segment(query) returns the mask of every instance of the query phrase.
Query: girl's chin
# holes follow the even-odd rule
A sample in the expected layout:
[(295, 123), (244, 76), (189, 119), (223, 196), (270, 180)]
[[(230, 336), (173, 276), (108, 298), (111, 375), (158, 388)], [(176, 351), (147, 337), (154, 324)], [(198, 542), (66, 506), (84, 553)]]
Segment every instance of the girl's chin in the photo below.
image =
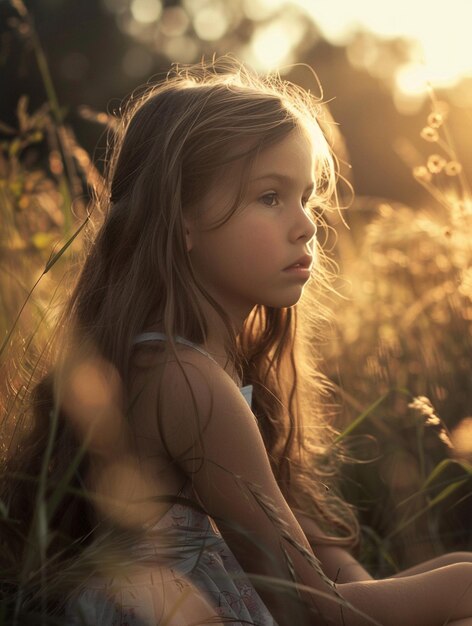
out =
[(259, 304), (263, 304), (266, 306), (274, 308), (287, 308), (296, 305), (301, 299), (302, 294), (301, 291), (298, 295), (291, 298), (278, 299), (277, 301), (270, 301)]

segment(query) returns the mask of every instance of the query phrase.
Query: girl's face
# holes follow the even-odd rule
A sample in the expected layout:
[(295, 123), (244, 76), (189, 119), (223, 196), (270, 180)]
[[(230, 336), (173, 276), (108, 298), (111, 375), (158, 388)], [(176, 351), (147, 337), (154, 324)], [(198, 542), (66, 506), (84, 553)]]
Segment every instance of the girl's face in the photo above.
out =
[(198, 206), (199, 222), (186, 221), (187, 235), (187, 246), (194, 271), (214, 298), (222, 305), (239, 327), (255, 305), (259, 304), (278, 308), (292, 306), (299, 300), (308, 278), (284, 270), (305, 254), (313, 255), (315, 248), (312, 244), (317, 229), (306, 207), (314, 188), (313, 171), (313, 151), (311, 143), (306, 134), (296, 129), (278, 143), (260, 152), (250, 172), (246, 196), (242, 204), (226, 223), (214, 230), (207, 229), (224, 216), (232, 205), (236, 196), (240, 170), (235, 164), (226, 179), (219, 181), (210, 188), (202, 203)]

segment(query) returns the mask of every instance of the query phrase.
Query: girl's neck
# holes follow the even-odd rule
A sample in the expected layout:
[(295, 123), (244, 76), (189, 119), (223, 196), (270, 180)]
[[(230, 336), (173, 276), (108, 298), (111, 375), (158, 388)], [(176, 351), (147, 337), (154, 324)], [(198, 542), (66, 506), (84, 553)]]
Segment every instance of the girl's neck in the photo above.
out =
[[(229, 357), (226, 346), (227, 329), (221, 318), (211, 305), (202, 297), (199, 303), (207, 324), (208, 334), (204, 343), (198, 345), (204, 350), (213, 358), (232, 379), (238, 387), (242, 387), (242, 382), (236, 369)], [(220, 295), (218, 298), (216, 293), (212, 293), (213, 296), (229, 315), (234, 333), (237, 335), (241, 332), (246, 318), (251, 311), (233, 306), (228, 302), (223, 301)], [(160, 316), (150, 329), (165, 333), (163, 320)]]

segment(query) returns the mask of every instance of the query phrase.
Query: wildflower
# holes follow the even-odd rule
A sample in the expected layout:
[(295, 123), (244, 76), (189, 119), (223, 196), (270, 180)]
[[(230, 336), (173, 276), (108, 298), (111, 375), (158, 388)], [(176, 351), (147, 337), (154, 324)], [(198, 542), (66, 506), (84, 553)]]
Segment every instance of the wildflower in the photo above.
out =
[(445, 430), (446, 429), (441, 429), (438, 436), (441, 441), (448, 447), (452, 449), (454, 446), (449, 436)]
[(462, 165), (459, 162), (455, 161), (449, 161), (445, 166), (445, 173), (449, 176), (455, 176), (461, 173), (462, 169)]
[(427, 126), (422, 129), (422, 130), (420, 134), (423, 139), (429, 142), (434, 142), (438, 141), (439, 137), (439, 135), (436, 129), (431, 127), (432, 126)]
[(430, 113), (427, 119), (428, 123), (429, 126), (433, 128), (439, 128), (443, 123), (444, 119), (443, 115), (440, 112), (434, 111)]
[(429, 156), (427, 163), (427, 169), (433, 174), (438, 174), (443, 170), (447, 163), (445, 159), (441, 156), (437, 154), (433, 154)]
[(440, 418), (435, 412), (434, 408), (428, 398), (424, 396), (417, 396), (408, 405), (408, 407), (414, 409), (424, 420), (425, 425), (439, 427), (437, 433), (438, 437), (444, 444), (450, 448), (454, 447), (446, 427)]
[(440, 423), (440, 419), (433, 411), (430, 415), (426, 416), (425, 423), (428, 425), (439, 425)]
[(417, 396), (408, 405), (408, 407), (416, 411), (421, 417), (425, 418), (425, 424), (435, 426), (440, 424), (441, 422), (440, 418), (435, 414), (434, 408), (428, 398), (424, 396)]
[(424, 166), (416, 166), (413, 170), (413, 174), (416, 179), (422, 181), (426, 182), (430, 182), (431, 180), (431, 174), (429, 170)]

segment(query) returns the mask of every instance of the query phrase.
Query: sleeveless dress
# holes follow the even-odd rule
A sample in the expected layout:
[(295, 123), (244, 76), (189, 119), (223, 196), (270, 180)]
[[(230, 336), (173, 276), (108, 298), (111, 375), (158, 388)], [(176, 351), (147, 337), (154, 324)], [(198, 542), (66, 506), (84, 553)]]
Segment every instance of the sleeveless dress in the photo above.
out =
[[(174, 503), (158, 522), (147, 530), (144, 538), (130, 547), (130, 557), (138, 566), (136, 572), (122, 577), (89, 579), (66, 601), (65, 626), (191, 626), (199, 624), (222, 624), (264, 626), (278, 626), (222, 536), (211, 517), (184, 504)], [(133, 343), (167, 339), (163, 333), (147, 332), (137, 336)], [(188, 479), (177, 495), (196, 501), (195, 493)], [(191, 346), (213, 360), (211, 356), (199, 346), (177, 335), (175, 341)], [(251, 407), (252, 384), (239, 389)]]

